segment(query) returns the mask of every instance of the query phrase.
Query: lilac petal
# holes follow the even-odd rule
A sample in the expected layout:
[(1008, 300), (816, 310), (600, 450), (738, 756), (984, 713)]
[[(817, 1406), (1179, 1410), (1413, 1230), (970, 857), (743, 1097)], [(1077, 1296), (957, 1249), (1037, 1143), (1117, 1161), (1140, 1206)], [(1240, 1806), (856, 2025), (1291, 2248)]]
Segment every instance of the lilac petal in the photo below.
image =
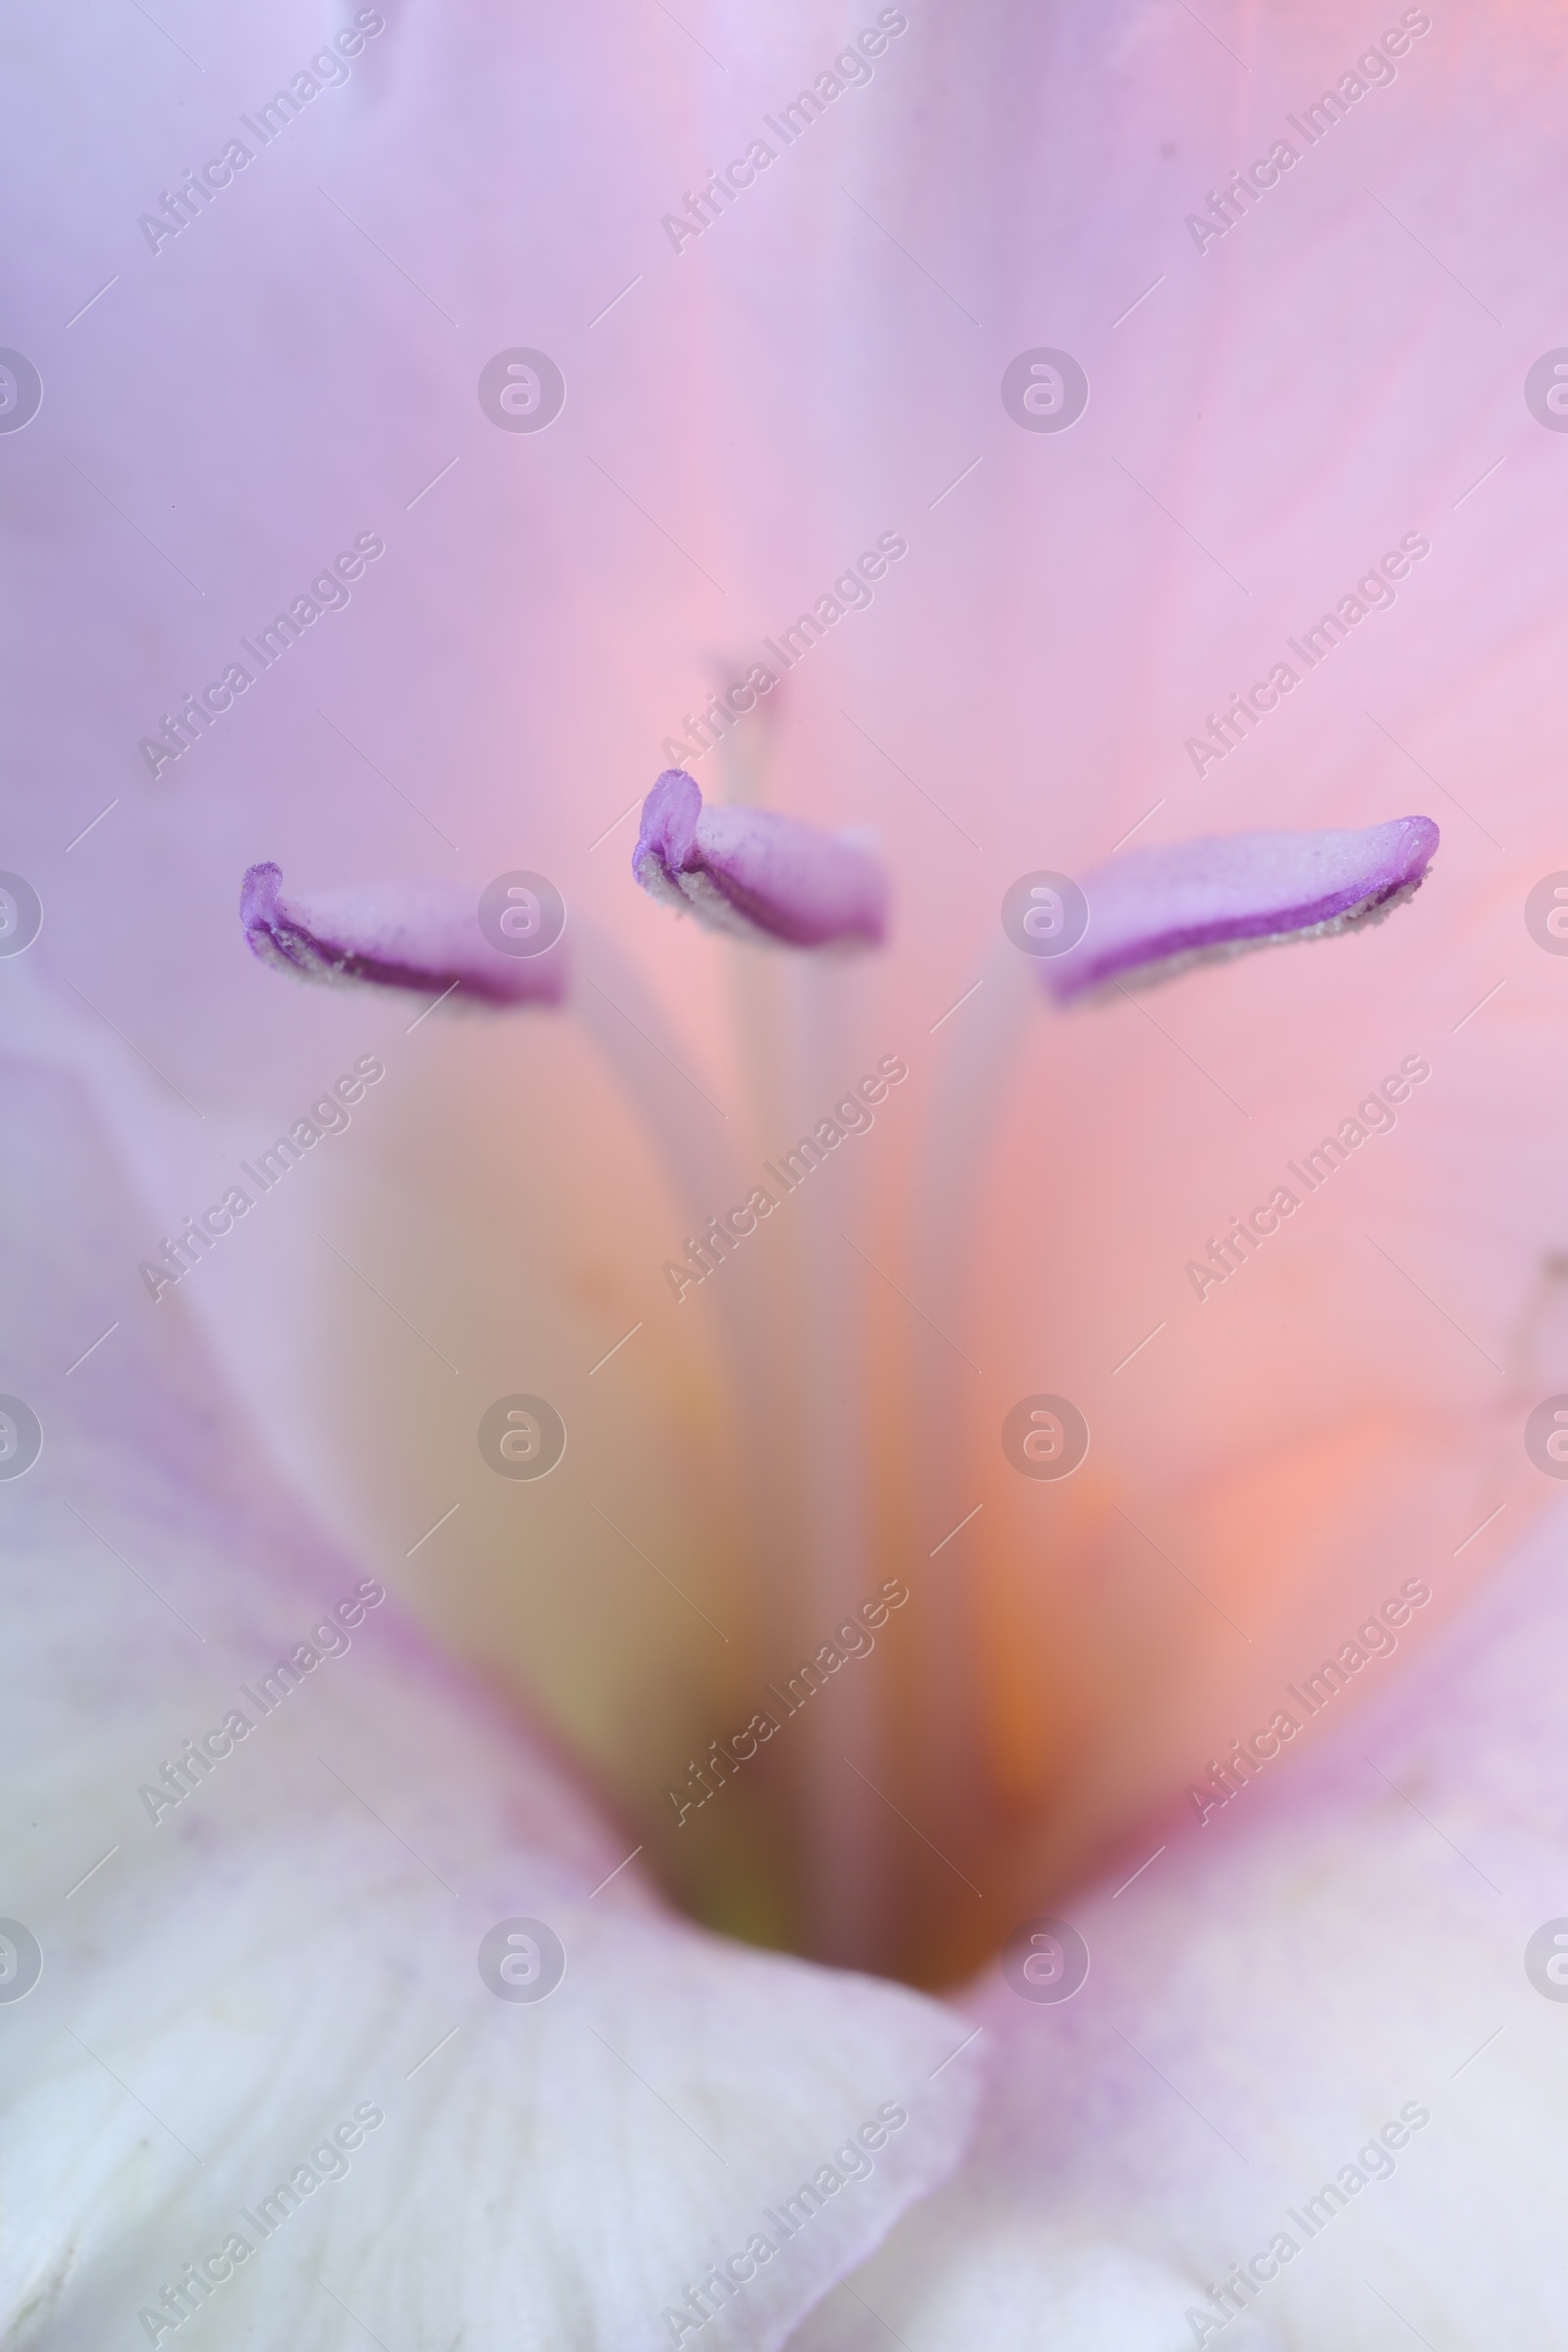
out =
[(661, 774), (645, 802), (632, 873), (650, 895), (696, 914), (705, 925), (736, 936), (805, 948), (880, 945), (885, 937), (888, 894), (886, 871), (871, 854), (851, 841), (772, 811), (737, 806), (705, 808), (698, 784), (686, 771), (672, 768)]
[(1379, 920), (1419, 887), (1440, 840), (1439, 827), (1417, 814), (1359, 830), (1248, 833), (1133, 852), (1094, 871), (1082, 885), (1089, 908), (1088, 927), (1075, 948), (1044, 964), (1044, 978), (1060, 1003), (1132, 973), (1146, 979), (1256, 947), (1318, 936)]
[(252, 952), (264, 962), (327, 984), (364, 984), (436, 994), (457, 989), (461, 998), (498, 1005), (562, 1003), (565, 987), (565, 961), (560, 943), (536, 956), (511, 956), (491, 946), (478, 925), (477, 894), (454, 882), (412, 880), (360, 884), (285, 900), (281, 893), (282, 871), (275, 862), (262, 862), (249, 867), (242, 882), (240, 914)]

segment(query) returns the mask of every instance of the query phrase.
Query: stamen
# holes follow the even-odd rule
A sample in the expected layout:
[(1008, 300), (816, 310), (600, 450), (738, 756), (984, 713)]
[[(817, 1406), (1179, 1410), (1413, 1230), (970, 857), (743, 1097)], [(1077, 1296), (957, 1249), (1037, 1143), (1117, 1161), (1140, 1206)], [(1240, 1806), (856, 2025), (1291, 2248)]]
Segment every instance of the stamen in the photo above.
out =
[(1054, 959), (1042, 958), (1043, 978), (1062, 1004), (1130, 975), (1147, 985), (1192, 965), (1252, 949), (1353, 929), (1381, 920), (1420, 887), (1439, 843), (1439, 828), (1417, 814), (1361, 830), (1250, 833), (1130, 852), (1091, 873), (1081, 884), (1090, 908), (1087, 928), (1075, 947)]
[(649, 894), (697, 916), (708, 927), (751, 940), (806, 948), (880, 946), (885, 938), (888, 889), (885, 871), (877, 858), (856, 842), (770, 810), (745, 807), (705, 808), (699, 786), (686, 771), (672, 768), (659, 776), (644, 806), (632, 874)]
[(493, 1005), (559, 1004), (565, 994), (565, 957), (559, 937), (541, 952), (511, 953), (492, 943), (481, 924), (479, 894), (455, 883), (427, 880), (369, 883), (284, 899), (280, 867), (266, 861), (249, 867), (242, 884), (241, 916), (253, 954), (275, 968), (327, 984), (363, 984), (434, 994), (450, 990), (452, 1004), (477, 1001)]

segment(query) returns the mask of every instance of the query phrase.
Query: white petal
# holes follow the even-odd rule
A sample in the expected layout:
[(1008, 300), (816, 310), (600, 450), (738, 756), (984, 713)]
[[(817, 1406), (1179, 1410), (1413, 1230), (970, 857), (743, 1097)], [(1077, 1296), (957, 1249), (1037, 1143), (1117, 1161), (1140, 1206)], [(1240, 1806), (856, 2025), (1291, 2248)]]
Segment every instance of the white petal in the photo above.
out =
[[(957, 2343), (984, 2352), (1192, 2352), (1195, 2334), (1187, 2313), (1205, 2304), (1204, 2286), (1160, 2262), (1113, 2244), (1070, 2237), (1042, 2214), (1000, 2211), (989, 2195), (966, 2199), (955, 2190), (908, 2218), (882, 2255), (822, 2304), (791, 2341), (791, 2352), (873, 2352), (898, 2337), (913, 2352), (939, 2352)], [(1281, 2339), (1251, 2317), (1238, 2318), (1219, 2340), (1225, 2352), (1282, 2352)]]
[[(847, 2179), (703, 2333), (703, 2344), (772, 2345), (961, 2153), (975, 2080), (946, 2009), (915, 1994), (726, 1944), (665, 1916), (608, 1829), (540, 1743), (433, 1657), (382, 1600), (263, 1713), (259, 1681), (356, 1591), (362, 1572), (327, 1552), (249, 1461), (172, 1302), (134, 1296), (133, 1238), (99, 1181), (103, 1146), (61, 1080), (16, 1068), (5, 1079), (6, 1389), (35, 1405), (46, 1444), (26, 1476), (5, 1482), (7, 1734), (16, 1838), (2, 1905), (43, 1947), (43, 1976), (23, 2005), (0, 2004), (6, 2230), (0, 2267), (5, 2342), (41, 2349), (138, 2340), (137, 2314), (237, 2230), (254, 2251), (214, 2292), (223, 2343), (309, 2352), (346, 2341), (345, 2308), (387, 2345), (653, 2347), (672, 2340), (663, 2313), (729, 2256), (889, 2103), (908, 2116)], [(565, 1948), (565, 1978), (539, 2002), (499, 1999), (479, 1977), (477, 1949), (499, 1921), (543, 1920)], [(147, 1807), (137, 1790), (235, 1707), (252, 1727), (179, 1803)], [(366, 2106), (384, 2116), (267, 2237), (246, 2217), (330, 2141)], [(66, 1381), (61, 1337), (120, 1308), (120, 1328)]]

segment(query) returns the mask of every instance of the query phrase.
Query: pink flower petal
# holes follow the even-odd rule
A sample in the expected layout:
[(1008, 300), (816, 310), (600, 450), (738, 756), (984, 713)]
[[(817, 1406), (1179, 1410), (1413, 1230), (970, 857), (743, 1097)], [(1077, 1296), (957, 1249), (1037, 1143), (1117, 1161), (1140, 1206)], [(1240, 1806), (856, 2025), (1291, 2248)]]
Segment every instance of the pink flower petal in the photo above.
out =
[(1093, 872), (1081, 885), (1090, 908), (1087, 928), (1076, 946), (1043, 965), (1046, 981), (1060, 1003), (1132, 973), (1145, 979), (1167, 976), (1170, 970), (1256, 947), (1326, 934), (1379, 919), (1421, 885), (1440, 839), (1438, 826), (1424, 816), (1410, 816), (1360, 830), (1249, 833), (1129, 853)]
[(497, 1005), (524, 1004), (560, 1004), (565, 992), (565, 958), (559, 942), (537, 956), (512, 956), (493, 947), (480, 928), (477, 894), (459, 884), (430, 879), (360, 884), (285, 900), (280, 867), (265, 861), (248, 868), (241, 887), (241, 917), (252, 952), (265, 962), (330, 985), (359, 983), (427, 993), (459, 989), (464, 997)]
[(887, 875), (877, 859), (852, 842), (773, 811), (735, 806), (706, 809), (698, 784), (685, 770), (662, 772), (645, 802), (633, 865), (634, 878), (652, 895), (697, 914), (706, 925), (737, 936), (802, 947), (882, 945), (886, 930)]
[[(1442, 2315), (1453, 2345), (1555, 2341), (1561, 2285), (1539, 2185), (1560, 2140), (1561, 1990), (1548, 1974), (1563, 1925), (1568, 1781), (1562, 1766), (1561, 1660), (1568, 1638), (1559, 1508), (1419, 1661), (1377, 1651), (1433, 1601), (1438, 1578), (1371, 1586), (1356, 1684), (1389, 1673), (1373, 1704), (1325, 1679), (1310, 1649), (1280, 1691), (1272, 1740), (1258, 1730), (1206, 1774), (1194, 1748), (1195, 1783), (1170, 1820), (1148, 1827), (1099, 1882), (1058, 1906), (1093, 1954), (1083, 1988), (1057, 2006), (1020, 1986), (1018, 1959), (991, 1970), (964, 2003), (991, 2051), (993, 2092), (970, 2157), (946, 2187), (905, 2219), (847, 2297), (804, 2328), (792, 2352), (877, 2352), (895, 2340), (1010, 2352), (1018, 2345), (1250, 2346), (1325, 2346), (1348, 2340), (1339, 2317), (1365, 2308), (1368, 2276), (1411, 2327)], [(1087, 2267), (1107, 2243), (1118, 2249), (1074, 2328), (1032, 2336), (1034, 2316), (1054, 2309), (1068, 2259)], [(1109, 2328), (1144, 2264), (1172, 2271), (1163, 2314), (1152, 2276), (1146, 2330)], [(1229, 2325), (1210, 2289), (1250, 2257), (1251, 2305), (1236, 2293)], [(1335, 1708), (1317, 1755), (1298, 1755), (1311, 1714)], [(1358, 2338), (1381, 2347), (1412, 2339), (1390, 2321)], [(1283, 2230), (1301, 2260), (1255, 2261)], [(1454, 2113), (1485, 2113), (1490, 2128), (1444, 2129)], [(1507, 2280), (1507, 2332), (1497, 2333), (1498, 2280)]]

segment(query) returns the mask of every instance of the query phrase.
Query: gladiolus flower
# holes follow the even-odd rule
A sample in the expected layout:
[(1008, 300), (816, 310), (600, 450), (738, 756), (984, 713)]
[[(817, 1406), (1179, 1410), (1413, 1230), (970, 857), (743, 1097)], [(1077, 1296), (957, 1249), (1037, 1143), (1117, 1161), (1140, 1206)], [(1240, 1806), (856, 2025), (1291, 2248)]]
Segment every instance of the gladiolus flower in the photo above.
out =
[(1568, 1962), (1554, 1669), (1568, 1405), (1568, 1237), (1556, 1102), (1565, 949), (1556, 514), (1567, 444), (1557, 343), (1558, 26), (1544, 10), (1046, 8), (642, 11), (612, 28), (427, 0), (319, 14), (286, 0), (269, 13), (92, 11), (28, 47), (10, 164), (47, 202), (16, 254), (0, 368), (0, 466), (27, 591), (11, 617), (14, 800), (1, 852), (0, 1476), (13, 1838), (0, 1902), (0, 2331), (27, 2352), (124, 2342), (735, 2352), (1170, 2352), (1551, 2342), (1554, 2040)]

